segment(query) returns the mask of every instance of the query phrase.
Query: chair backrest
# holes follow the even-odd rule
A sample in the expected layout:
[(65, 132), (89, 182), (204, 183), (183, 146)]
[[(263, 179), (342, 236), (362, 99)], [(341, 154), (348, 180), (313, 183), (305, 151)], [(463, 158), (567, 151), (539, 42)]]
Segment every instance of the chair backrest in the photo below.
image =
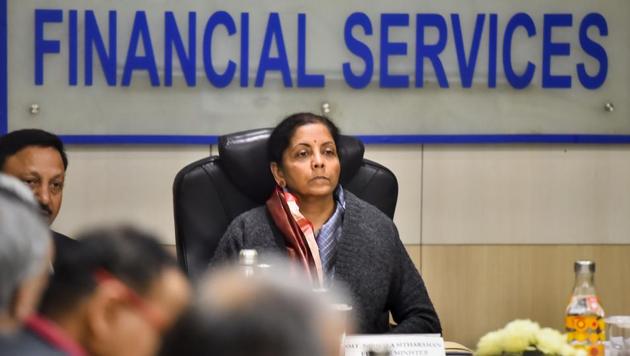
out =
[[(175, 229), (178, 261), (184, 270), (193, 278), (204, 271), (212, 257), (220, 239), (232, 220), (242, 213), (264, 203), (270, 195), (275, 184), (269, 168), (266, 145), (272, 129), (258, 129), (226, 135), (219, 138), (219, 155), (205, 158), (189, 164), (177, 173), (173, 186)], [(397, 179), (391, 171), (382, 165), (363, 158), (364, 148), (363, 143), (354, 137), (341, 135), (338, 149), (341, 159), (341, 175), (340, 180), (343, 187), (378, 208), (392, 219), (397, 201), (398, 189)]]

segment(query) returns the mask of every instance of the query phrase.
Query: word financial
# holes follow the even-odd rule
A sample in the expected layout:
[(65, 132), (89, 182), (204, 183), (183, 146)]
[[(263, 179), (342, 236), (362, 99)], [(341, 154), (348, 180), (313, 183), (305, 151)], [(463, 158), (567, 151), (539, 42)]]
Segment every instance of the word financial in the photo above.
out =
[[(455, 81), (465, 88), (472, 87), (481, 47), (487, 50), (487, 70), (483, 70), (487, 87), (496, 88), (498, 71), (513, 88), (520, 89), (528, 87), (537, 75), (543, 88), (571, 88), (575, 82), (588, 89), (596, 89), (604, 84), (608, 71), (608, 55), (601, 41), (609, 34), (606, 20), (600, 13), (590, 13), (577, 20), (571, 13), (542, 14), (542, 28), (538, 28), (533, 18), (527, 13), (515, 13), (499, 28), (498, 14), (476, 14), (472, 33), (464, 33), (459, 15), (384, 13), (375, 19), (362, 12), (355, 12), (348, 16), (339, 37), (344, 43), (348, 58), (342, 59), (338, 68), (348, 86), (359, 89), (369, 86), (375, 78), (374, 69), (378, 63), (378, 86), (384, 88), (422, 88), (425, 84), (425, 73), (432, 72), (440, 87), (447, 88)], [(79, 59), (83, 59), (83, 84), (90, 87), (94, 82), (94, 71), (98, 63), (108, 86), (130, 86), (135, 74), (141, 73), (150, 80), (152, 86), (173, 86), (173, 62), (177, 61), (186, 85), (196, 87), (198, 58), (208, 81), (213, 87), (224, 88), (238, 81), (239, 87), (264, 87), (267, 74), (272, 73), (282, 78), (283, 87), (320, 88), (326, 85), (326, 75), (307, 69), (307, 34), (307, 14), (297, 13), (297, 36), (285, 36), (281, 21), (288, 21), (277, 13), (270, 13), (266, 20), (262, 46), (253, 46), (250, 41), (250, 13), (244, 12), (235, 17), (226, 11), (213, 12), (204, 22), (202, 39), (197, 38), (198, 13), (190, 11), (186, 19), (178, 18), (171, 12), (163, 12), (163, 29), (150, 28), (145, 10), (134, 12), (127, 48), (118, 48), (118, 13), (114, 10), (108, 12), (107, 21), (98, 19), (93, 10), (35, 9), (34, 33), (35, 55), (34, 77), (36, 85), (44, 85), (45, 71), (59, 68), (45, 68), (45, 63), (58, 63), (44, 59), (62, 53), (62, 44), (67, 57), (68, 85), (79, 85)], [(408, 57), (413, 60), (413, 74), (392, 73), (389, 61)], [(584, 60), (561, 68), (574, 68), (574, 73), (552, 73), (552, 60), (568, 62), (577, 51)], [(239, 47), (239, 58), (217, 60), (214, 51), (227, 44)], [(554, 31), (568, 30), (575, 26), (577, 31), (575, 41), (579, 46), (553, 40)], [(514, 58), (513, 48), (525, 41), (534, 48), (542, 47), (542, 53), (527, 53), (531, 58)], [(443, 57), (454, 55), (457, 60), (458, 78), (447, 78)], [(412, 44), (392, 40), (394, 31), (411, 31), (415, 39)], [(68, 39), (53, 38), (50, 28), (60, 25), (67, 29)], [(289, 58), (286, 39), (296, 37), (296, 58)], [(254, 81), (250, 84), (250, 52), (256, 60)], [(120, 59), (124, 58), (121, 75), (116, 69)], [(157, 58), (154, 48), (163, 48), (163, 55)], [(214, 36), (219, 30), (229, 36)], [(158, 72), (158, 58), (163, 65)], [(415, 17), (415, 27), (409, 24)], [(453, 41), (453, 46), (447, 47), (448, 41)], [(79, 39), (83, 53), (79, 53)], [(254, 47), (262, 49), (254, 54)], [(83, 38), (79, 38), (81, 26)], [(532, 62), (541, 62), (540, 67)]]

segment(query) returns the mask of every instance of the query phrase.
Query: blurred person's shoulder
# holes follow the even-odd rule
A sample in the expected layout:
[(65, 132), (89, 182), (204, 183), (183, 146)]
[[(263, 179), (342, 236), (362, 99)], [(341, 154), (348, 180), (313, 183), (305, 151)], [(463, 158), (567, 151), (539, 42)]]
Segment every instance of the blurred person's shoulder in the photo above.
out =
[(27, 329), (23, 329), (16, 334), (11, 336), (5, 335), (0, 336), (0, 356), (26, 356), (30, 355), (45, 356), (68, 356), (65, 352), (57, 349)]

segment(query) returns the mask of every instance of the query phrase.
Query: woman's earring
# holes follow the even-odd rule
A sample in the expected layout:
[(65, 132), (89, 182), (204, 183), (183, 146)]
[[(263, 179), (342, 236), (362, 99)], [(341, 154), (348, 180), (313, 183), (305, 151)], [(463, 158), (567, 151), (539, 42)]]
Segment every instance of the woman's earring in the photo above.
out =
[(286, 184), (285, 180), (279, 180), (278, 184), (279, 184), (281, 188), (285, 188)]

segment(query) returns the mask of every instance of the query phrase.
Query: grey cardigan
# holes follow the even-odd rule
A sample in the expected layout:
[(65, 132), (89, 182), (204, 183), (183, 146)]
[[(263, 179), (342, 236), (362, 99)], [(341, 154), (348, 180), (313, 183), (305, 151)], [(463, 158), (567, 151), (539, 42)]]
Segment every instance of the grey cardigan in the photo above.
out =
[[(352, 298), (352, 304), (358, 325), (358, 333), (383, 333), (387, 332), (408, 333), (441, 333), (440, 322), (425, 287), (423, 280), (410, 259), (400, 239), (393, 221), (375, 207), (363, 201), (345, 189), (346, 208), (342, 228), (342, 235), (337, 244), (337, 253), (335, 263), (335, 281), (341, 281), (348, 288)], [(231, 223), (219, 244), (213, 259), (213, 264), (237, 258), (240, 249), (255, 249), (260, 253), (286, 253), (284, 238), (273, 222), (265, 207), (261, 206), (241, 214)], [(388, 311), (398, 325), (390, 330)]]

